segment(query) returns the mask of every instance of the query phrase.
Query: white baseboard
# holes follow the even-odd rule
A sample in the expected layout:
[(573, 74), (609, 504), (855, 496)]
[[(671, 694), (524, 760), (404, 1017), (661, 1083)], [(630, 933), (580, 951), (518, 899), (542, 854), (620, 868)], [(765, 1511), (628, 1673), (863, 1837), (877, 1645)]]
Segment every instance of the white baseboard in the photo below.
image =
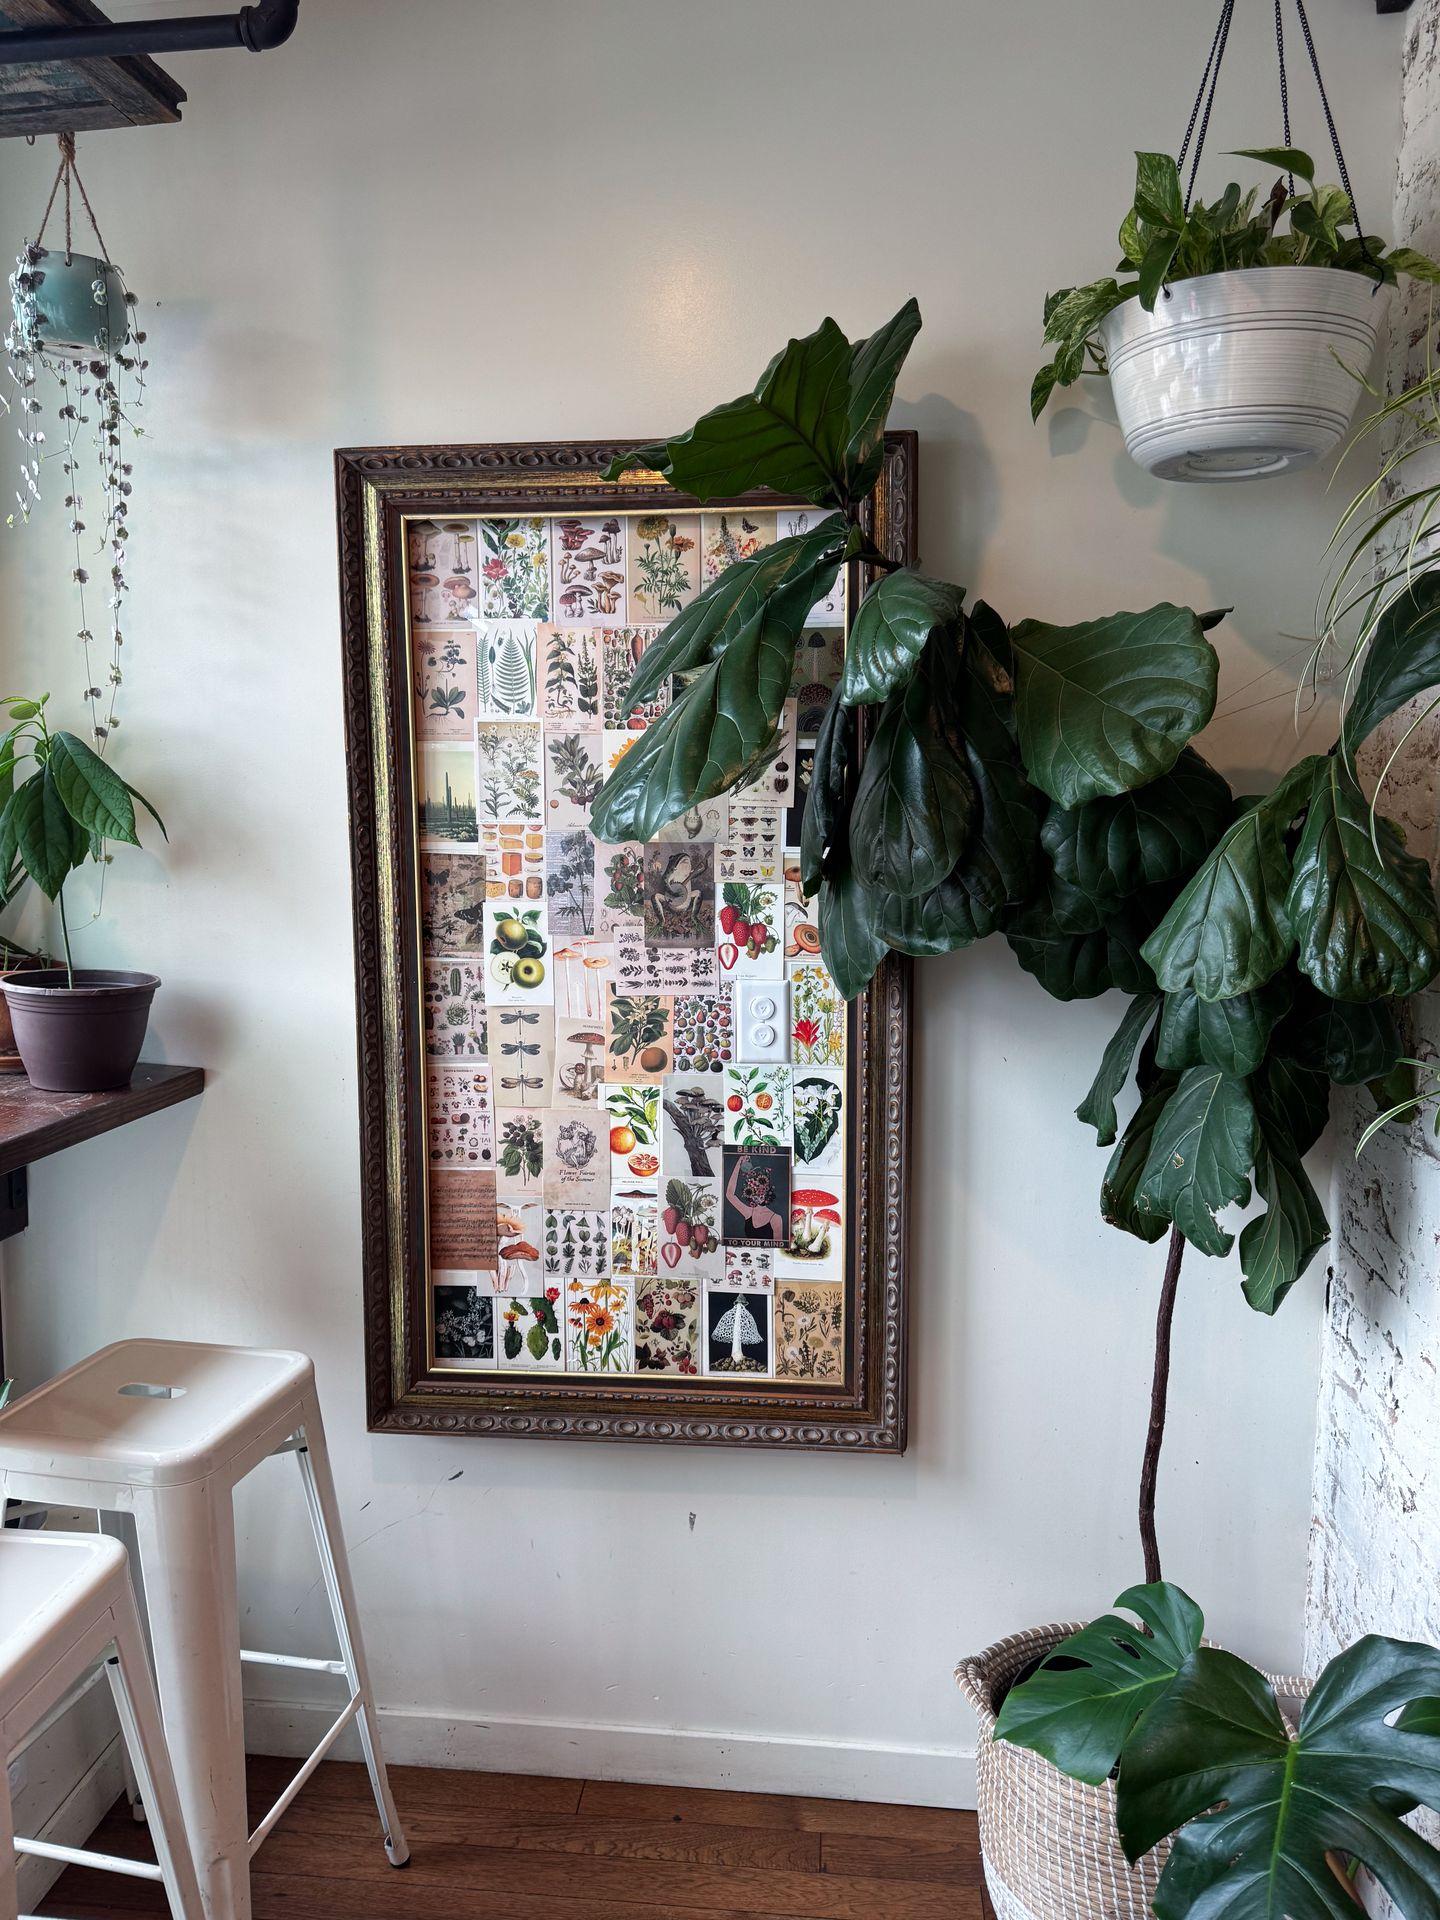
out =
[[(480, 1771), (508, 1772), (972, 1809), (976, 1803), (974, 1749), (809, 1741), (792, 1737), (513, 1718), (482, 1719), (421, 1710), (381, 1707), (380, 1720), (386, 1756), (391, 1763)], [(253, 1697), (246, 1702), (247, 1744), (251, 1751), (304, 1759), (319, 1742), (337, 1709), (317, 1702)], [(359, 1746), (352, 1727), (336, 1742), (335, 1757), (359, 1760)]]
[[(84, 1846), (123, 1789), (120, 1743), (118, 1733), (92, 1762), (33, 1838), (68, 1846)], [(64, 1864), (32, 1856), (22, 1856), (16, 1865), (20, 1912), (33, 1913), (64, 1870)], [(17, 1828), (24, 1824), (17, 1816)]]

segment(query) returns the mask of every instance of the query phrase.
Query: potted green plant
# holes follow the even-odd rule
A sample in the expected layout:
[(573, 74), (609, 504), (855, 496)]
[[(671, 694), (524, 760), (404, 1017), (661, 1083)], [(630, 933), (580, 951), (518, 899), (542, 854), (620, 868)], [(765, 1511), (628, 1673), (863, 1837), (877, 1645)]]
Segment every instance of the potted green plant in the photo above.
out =
[(1422, 254), (1356, 231), (1351, 196), (1341, 187), (1315, 183), (1313, 160), (1298, 148), (1257, 148), (1238, 153), (1281, 172), (1266, 200), (1232, 182), (1215, 202), (1186, 204), (1176, 161), (1166, 154), (1138, 151), (1134, 200), (1119, 229), (1121, 260), (1112, 275), (1046, 297), (1045, 337), (1056, 349), (1031, 386), (1031, 414), (1037, 418), (1056, 387), (1069, 385), (1085, 373), (1108, 374), (1127, 449), (1139, 465), (1163, 479), (1221, 481), (1278, 474), (1310, 463), (1336, 447), (1350, 422), (1384, 309), (1383, 291), (1402, 275), (1430, 282), (1440, 281), (1440, 267)]
[[(670, 623), (636, 670), (637, 701), (671, 683), (672, 699), (600, 789), (591, 821), (601, 839), (642, 841), (684, 810), (735, 785), (771, 750), (807, 611), (850, 560), (871, 572), (850, 624), (841, 682), (821, 721), (802, 829), (802, 884), (817, 900), (822, 957), (844, 996), (853, 998), (891, 954), (930, 956), (1000, 933), (1037, 983), (1060, 1001), (1121, 989), (1127, 1005), (1077, 1114), (1111, 1151), (1100, 1189), (1104, 1218), (1150, 1244), (1168, 1236), (1139, 1507), (1147, 1582), (1161, 1580), (1154, 1496), (1165, 1423), (1172, 1315), (1186, 1246), (1219, 1257), (1235, 1244), (1220, 1215), (1258, 1194), (1265, 1207), (1238, 1235), (1244, 1295), (1255, 1311), (1274, 1313), (1329, 1238), (1328, 1223), (1303, 1161), (1328, 1125), (1331, 1085), (1366, 1086), (1383, 1113), (1410, 1087), (1395, 1009), (1440, 974), (1440, 913), (1427, 869), (1362, 793), (1353, 758), (1360, 741), (1423, 687), (1440, 684), (1440, 596), (1405, 612), (1402, 625), (1358, 664), (1346, 728), (1327, 753), (1304, 756), (1266, 796), (1237, 796), (1195, 744), (1214, 711), (1219, 660), (1208, 636), (1222, 616), (1168, 605), (1066, 625), (1005, 621), (957, 587), (894, 563), (865, 534), (864, 504), (881, 468), (883, 423), (920, 316), (913, 300), (872, 337), (851, 343), (831, 320), (778, 354), (755, 388), (678, 435), (614, 461), (611, 476), (642, 465), (703, 501), (762, 485), (830, 510), (815, 528), (736, 565)], [(1094, 1877), (1070, 1898), (1078, 1857), (1052, 1844), (1073, 1802), (1072, 1781), (1037, 1751), (1013, 1791), (1000, 1792), (989, 1759), (1014, 1748), (981, 1744), (982, 1851), (994, 1863), (1004, 1834), (1026, 1834), (1047, 1878), (1039, 1911), (1143, 1913), (1155, 1868), (1132, 1875), (1111, 1822), (1091, 1823)], [(1008, 1644), (1005, 1686), (1069, 1631), (1053, 1628)], [(996, 1872), (992, 1888), (1003, 1920), (1021, 1920), (1029, 1909)], [(986, 1679), (988, 1712), (998, 1711), (997, 1664)], [(1119, 1103), (1133, 1082), (1133, 1107), (1122, 1125)]]
[(12, 696), (3, 703), (12, 724), (0, 747), (0, 872), (15, 863), (58, 908), (63, 966), (7, 976), (0, 980), (24, 1069), (37, 1088), (68, 1092), (108, 1090), (127, 1084), (139, 1055), (158, 978), (152, 974), (74, 967), (64, 887), (72, 873), (90, 860), (105, 861), (108, 841), (139, 845), (135, 813), (137, 800), (165, 830), (151, 803), (73, 733), (48, 729), (48, 693), (34, 699)]

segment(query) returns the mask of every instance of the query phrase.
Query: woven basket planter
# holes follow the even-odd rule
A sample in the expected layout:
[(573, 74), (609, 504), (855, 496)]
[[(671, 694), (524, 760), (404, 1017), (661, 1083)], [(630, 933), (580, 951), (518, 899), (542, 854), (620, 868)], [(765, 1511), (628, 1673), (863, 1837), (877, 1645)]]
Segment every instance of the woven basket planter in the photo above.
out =
[[(1073, 1622), (1033, 1629), (996, 1643), (957, 1666), (956, 1681), (981, 1722), (977, 1761), (979, 1834), (986, 1886), (998, 1920), (1149, 1920), (1155, 1887), (1170, 1849), (1164, 1841), (1131, 1868), (1115, 1834), (1115, 1785), (1090, 1786), (1069, 1778), (1035, 1752), (992, 1739), (999, 1704), (1016, 1676), (1080, 1627)], [(1283, 1703), (1304, 1698), (1308, 1684), (1287, 1676), (1269, 1676)]]

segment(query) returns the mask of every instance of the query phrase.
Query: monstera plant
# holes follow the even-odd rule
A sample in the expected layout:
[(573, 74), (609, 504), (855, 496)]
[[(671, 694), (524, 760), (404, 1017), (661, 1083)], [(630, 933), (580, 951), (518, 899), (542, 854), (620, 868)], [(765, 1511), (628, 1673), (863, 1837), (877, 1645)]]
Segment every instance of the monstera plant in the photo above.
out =
[(1440, 1652), (1421, 1644), (1368, 1635), (1331, 1661), (1309, 1693), (1295, 1727), (1288, 1725), (1272, 1682), (1227, 1651), (1203, 1645), (1201, 1611), (1179, 1587), (1162, 1582), (1128, 1590), (1115, 1603), (1136, 1617), (1106, 1614), (1059, 1644), (1037, 1672), (1011, 1689), (997, 1718), (996, 1737), (1036, 1751), (1073, 1778), (1094, 1786), (1115, 1777), (1116, 1824), (1125, 1856), (1132, 1863), (1175, 1834), (1152, 1904), (1158, 1920), (1201, 1914), (1233, 1920), (1331, 1920), (1359, 1912), (1351, 1888), (1356, 1867), (1366, 1866), (1402, 1913), (1414, 1920), (1440, 1911), (1440, 1854), (1402, 1821), (1418, 1805), (1440, 1808)]

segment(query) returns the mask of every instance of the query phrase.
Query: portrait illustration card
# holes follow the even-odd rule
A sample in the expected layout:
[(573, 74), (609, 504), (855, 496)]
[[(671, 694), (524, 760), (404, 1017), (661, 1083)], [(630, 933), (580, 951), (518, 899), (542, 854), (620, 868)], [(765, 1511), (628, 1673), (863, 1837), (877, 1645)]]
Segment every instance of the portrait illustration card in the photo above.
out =
[(723, 1191), (722, 1236), (726, 1246), (751, 1246), (777, 1250), (783, 1248), (788, 1238), (791, 1178), (791, 1155), (788, 1149), (754, 1148), (727, 1145), (723, 1149), (724, 1186)]

